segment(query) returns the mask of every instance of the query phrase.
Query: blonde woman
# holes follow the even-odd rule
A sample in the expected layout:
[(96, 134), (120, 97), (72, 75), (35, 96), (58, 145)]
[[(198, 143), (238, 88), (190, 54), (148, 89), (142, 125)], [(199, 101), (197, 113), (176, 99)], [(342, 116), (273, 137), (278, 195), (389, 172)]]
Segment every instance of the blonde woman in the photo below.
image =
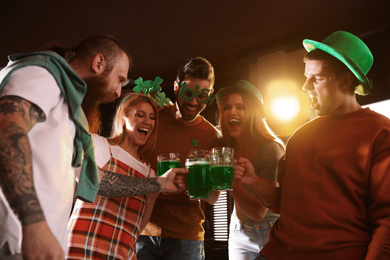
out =
[[(284, 144), (270, 129), (265, 120), (266, 112), (261, 95), (257, 88), (245, 80), (240, 80), (236, 84), (220, 89), (217, 94), (217, 103), (219, 107), (219, 123), (225, 144), (235, 149), (235, 158), (244, 157), (251, 161), (255, 168), (258, 176), (265, 179), (271, 184), (276, 185), (277, 169), (278, 160), (284, 155)], [(253, 260), (258, 254), (261, 249), (268, 240), (270, 229), (279, 216), (266, 208), (262, 203), (243, 187), (237, 185), (233, 185), (233, 189), (230, 193), (234, 199), (234, 207), (231, 219), (229, 233), (229, 259), (249, 259)]]

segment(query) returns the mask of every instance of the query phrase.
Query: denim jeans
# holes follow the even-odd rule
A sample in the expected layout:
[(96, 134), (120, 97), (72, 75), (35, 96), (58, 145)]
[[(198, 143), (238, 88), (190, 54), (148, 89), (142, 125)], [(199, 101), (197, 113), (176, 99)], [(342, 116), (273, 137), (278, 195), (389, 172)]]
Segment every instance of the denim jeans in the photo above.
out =
[(150, 236), (146, 236), (140, 235), (138, 239), (136, 246), (137, 252), (137, 259), (148, 260), (155, 260), (159, 259), (168, 260), (176, 260), (180, 259), (191, 260), (204, 260), (205, 258), (204, 245), (203, 241), (187, 240), (169, 238)]
[(260, 254), (257, 256), (258, 257), (254, 259), (256, 260), (269, 260)]
[(258, 256), (260, 251), (263, 247), (269, 240), (269, 234), (271, 229), (274, 222), (267, 222), (254, 225), (249, 225), (242, 222), (236, 217), (232, 215), (230, 224), (229, 233), (229, 259), (234, 260), (234, 259), (247, 260), (254, 260)]

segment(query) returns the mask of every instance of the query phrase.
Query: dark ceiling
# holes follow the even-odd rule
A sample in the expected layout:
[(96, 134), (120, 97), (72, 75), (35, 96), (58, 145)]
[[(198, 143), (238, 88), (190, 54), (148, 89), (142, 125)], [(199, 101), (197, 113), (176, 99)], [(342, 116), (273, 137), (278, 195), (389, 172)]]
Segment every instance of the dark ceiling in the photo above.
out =
[[(389, 0), (269, 0), (239, 0), (235, 1), (201, 0), (103, 0), (72, 0), (66, 1), (44, 0), (39, 1), (27, 0), (2, 1), (2, 11), (0, 27), (1, 36), (0, 67), (6, 64), (8, 54), (35, 50), (42, 43), (53, 40), (58, 40), (74, 46), (86, 36), (97, 33), (108, 33), (114, 35), (127, 47), (133, 58), (133, 64), (130, 74), (131, 79), (135, 79), (141, 76), (145, 79), (154, 79), (157, 75), (164, 79), (163, 87), (167, 89), (171, 87), (179, 65), (187, 58), (197, 56), (204, 56), (215, 66), (217, 89), (236, 75), (245, 75), (251, 58), (281, 49), (300, 49), (303, 38), (322, 40), (332, 32), (338, 30), (346, 30), (372, 42), (371, 48), (381, 48), (385, 43), (389, 48), (390, 6)], [(378, 41), (383, 43), (378, 47)]]

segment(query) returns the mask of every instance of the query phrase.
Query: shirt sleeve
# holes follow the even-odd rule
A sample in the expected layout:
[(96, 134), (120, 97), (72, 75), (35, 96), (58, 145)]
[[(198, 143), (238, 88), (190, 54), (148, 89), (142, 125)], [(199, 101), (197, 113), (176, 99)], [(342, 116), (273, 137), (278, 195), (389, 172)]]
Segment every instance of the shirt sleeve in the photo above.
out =
[(96, 134), (92, 134), (92, 136), (95, 148), (95, 158), (97, 166), (101, 168), (109, 161), (111, 156), (110, 155), (109, 145), (107, 139), (103, 137)]
[(38, 66), (27, 66), (15, 70), (12, 74), (1, 93), (1, 96), (17, 96), (29, 101), (39, 107), (45, 114), (41, 116), (41, 120), (43, 120), (49, 112), (63, 97), (61, 91), (54, 78), (46, 69)]
[(253, 163), (254, 168), (256, 173), (259, 177), (268, 179), (273, 180), (277, 180), (278, 167), (278, 163), (279, 159), (283, 156), (284, 152), (282, 148), (279, 144), (273, 142), (264, 145), (260, 148), (257, 154)]
[(371, 228), (371, 241), (368, 247), (368, 251), (365, 260), (390, 259), (390, 194), (389, 190), (390, 184), (390, 129), (384, 129), (377, 135), (373, 146), (372, 163), (370, 179), (370, 204), (368, 210), (369, 225)]

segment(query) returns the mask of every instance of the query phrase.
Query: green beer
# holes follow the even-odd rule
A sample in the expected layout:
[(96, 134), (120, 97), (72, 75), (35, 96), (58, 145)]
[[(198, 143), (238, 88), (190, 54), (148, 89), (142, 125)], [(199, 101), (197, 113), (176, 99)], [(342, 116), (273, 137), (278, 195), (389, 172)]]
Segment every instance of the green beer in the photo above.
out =
[(210, 168), (210, 174), (212, 185), (212, 189), (215, 190), (231, 190), (232, 188), (232, 183), (234, 176), (234, 170), (233, 166), (229, 165), (212, 165)]
[(158, 176), (160, 176), (164, 174), (171, 168), (180, 168), (180, 157), (179, 153), (167, 152), (168, 153), (163, 153), (158, 155), (157, 158), (157, 164)]
[(216, 147), (211, 149), (210, 153), (210, 157), (211, 167), (210, 172), (212, 184), (212, 190), (232, 190), (232, 184), (234, 176), (234, 170), (233, 166), (234, 156), (234, 149), (229, 147)]
[(173, 168), (180, 168), (180, 161), (161, 161), (157, 163), (158, 169), (158, 176), (160, 176), (162, 175), (170, 169)]
[(186, 168), (190, 170), (187, 174), (187, 186), (190, 199), (195, 199), (208, 198), (208, 195), (211, 190), (210, 177), (210, 164), (206, 161), (200, 160), (198, 161), (186, 162)]

